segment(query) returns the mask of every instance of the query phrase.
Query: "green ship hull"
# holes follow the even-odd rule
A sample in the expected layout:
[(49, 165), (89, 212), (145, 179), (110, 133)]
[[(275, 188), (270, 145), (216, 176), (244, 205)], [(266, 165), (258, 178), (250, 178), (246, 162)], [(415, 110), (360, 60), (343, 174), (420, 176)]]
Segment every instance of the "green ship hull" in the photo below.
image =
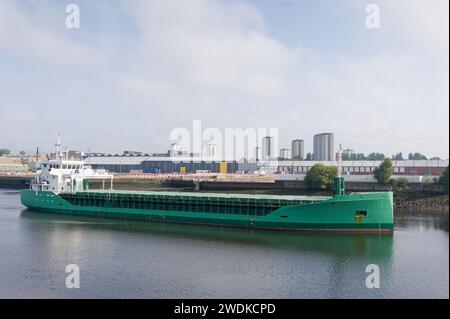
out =
[(326, 197), (247, 195), (161, 192), (110, 191), (95, 190), (56, 194), (49, 191), (21, 190), (21, 203), (33, 210), (62, 214), (160, 222), (199, 224), (260, 229), (286, 230), (334, 231), (379, 232), (392, 232), (394, 228), (393, 221), (393, 192), (356, 193)]

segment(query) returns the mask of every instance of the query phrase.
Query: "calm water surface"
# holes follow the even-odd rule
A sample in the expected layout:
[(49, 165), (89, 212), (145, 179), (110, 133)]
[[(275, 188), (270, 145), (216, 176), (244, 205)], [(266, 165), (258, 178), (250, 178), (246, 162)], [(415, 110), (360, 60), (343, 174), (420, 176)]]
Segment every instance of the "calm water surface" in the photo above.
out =
[[(20, 205), (19, 191), (0, 190), (0, 298), (258, 298), (449, 298), (449, 248), (448, 215), (396, 213), (396, 232), (392, 235), (256, 231), (185, 225), (159, 224), (61, 216), (33, 212)], [(80, 266), (80, 289), (67, 289), (65, 267), (72, 262)], [(366, 275), (365, 269), (368, 264), (377, 264), (380, 269), (380, 289), (368, 289), (365, 285)]]

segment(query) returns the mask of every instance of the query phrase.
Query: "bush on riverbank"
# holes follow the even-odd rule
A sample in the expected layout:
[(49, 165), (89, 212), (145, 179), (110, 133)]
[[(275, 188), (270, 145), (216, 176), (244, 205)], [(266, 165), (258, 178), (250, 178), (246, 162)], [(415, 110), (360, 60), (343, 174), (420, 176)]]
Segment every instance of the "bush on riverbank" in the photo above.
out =
[(391, 185), (394, 192), (406, 192), (410, 190), (411, 189), (408, 180), (405, 178), (391, 178), (388, 183)]
[(443, 174), (439, 179), (439, 184), (442, 185), (447, 193), (449, 192), (449, 168), (447, 165), (447, 167)]
[(389, 182), (391, 178), (393, 171), (392, 159), (386, 158), (381, 164), (379, 167), (374, 170), (374, 178), (381, 184), (385, 184)]
[(337, 176), (337, 167), (330, 167), (320, 164), (314, 164), (308, 172), (305, 177), (304, 181), (306, 186), (310, 189), (330, 189), (332, 186), (334, 177)]

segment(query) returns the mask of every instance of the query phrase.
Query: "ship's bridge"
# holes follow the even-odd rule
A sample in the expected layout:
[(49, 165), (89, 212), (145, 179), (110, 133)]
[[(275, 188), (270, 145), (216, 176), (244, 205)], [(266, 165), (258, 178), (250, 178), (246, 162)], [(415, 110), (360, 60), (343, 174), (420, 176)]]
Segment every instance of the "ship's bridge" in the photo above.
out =
[(59, 159), (53, 159), (42, 162), (40, 167), (34, 180), (31, 184), (31, 189), (38, 190), (51, 191), (56, 193), (67, 192), (73, 192), (85, 190), (88, 188), (87, 180), (92, 179), (108, 180), (110, 183), (110, 187), (112, 190), (113, 175), (109, 174), (104, 170), (93, 170), (91, 166), (87, 165), (82, 161)]

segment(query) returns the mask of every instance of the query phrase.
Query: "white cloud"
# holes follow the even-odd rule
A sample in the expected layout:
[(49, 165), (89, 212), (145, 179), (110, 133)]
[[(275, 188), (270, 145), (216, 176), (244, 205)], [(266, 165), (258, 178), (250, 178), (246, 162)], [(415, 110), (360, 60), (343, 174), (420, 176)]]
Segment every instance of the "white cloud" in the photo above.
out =
[[(311, 48), (289, 48), (271, 36), (266, 21), (254, 5), (239, 2), (171, 0), (167, 1), (138, 1), (130, 5), (128, 1), (108, 12), (124, 16), (136, 32), (131, 39), (111, 33), (97, 35), (98, 43), (89, 45), (38, 19), (33, 12), (24, 12), (11, 3), (2, 1), (0, 5), (0, 54), (18, 55), (36, 60), (36, 65), (52, 65), (55, 75), (35, 85), (36, 73), (22, 71), (20, 80), (13, 81), (0, 77), (0, 84), (11, 83), (38, 87), (32, 96), (17, 96), (17, 89), (12, 88), (7, 96), (0, 97), (0, 107), (12, 110), (5, 102), (16, 104), (15, 110), (28, 116), (10, 116), (30, 126), (43, 111), (64, 128), (64, 134), (71, 144), (113, 151), (129, 148), (157, 151), (167, 147), (170, 129), (179, 126), (190, 127), (193, 119), (202, 119), (207, 126), (228, 127), (279, 127), (285, 145), (293, 138), (304, 138), (311, 148), (312, 134), (322, 131), (334, 131), (338, 142), (363, 152), (380, 151), (388, 153), (398, 151), (418, 151), (448, 157), (448, 60), (441, 59), (449, 41), (441, 27), (448, 24), (448, 16), (434, 8), (430, 11), (424, 3), (417, 1), (410, 7), (403, 1), (382, 2), (382, 39), (405, 42), (399, 47), (387, 45), (387, 50), (356, 59), (343, 55), (333, 55)], [(10, 121), (0, 119), (0, 135), (11, 143), (19, 144)], [(111, 31), (124, 26), (113, 24), (123, 20), (110, 18)], [(44, 134), (52, 134), (51, 122), (41, 129)], [(51, 109), (64, 104), (64, 112), (52, 114)], [(50, 9), (46, 19), (57, 19)], [(349, 43), (349, 47), (364, 46), (364, 43)], [(55, 64), (67, 73), (55, 71)], [(73, 137), (80, 134), (81, 127), (84, 137)], [(39, 143), (37, 136), (30, 143)]]
[(61, 25), (54, 24), (58, 17), (57, 13), (53, 10), (46, 9), (41, 11), (36, 11), (29, 9), (28, 13), (23, 13), (24, 8), (19, 8), (17, 3), (8, 0), (0, 1), (0, 51), (15, 57), (20, 57), (38, 62), (43, 61), (51, 65), (62, 66), (67, 64), (86, 65), (98, 63), (102, 61), (97, 50), (88, 46), (77, 43), (72, 39), (67, 36), (67, 30), (64, 26), (64, 15), (59, 13)]

